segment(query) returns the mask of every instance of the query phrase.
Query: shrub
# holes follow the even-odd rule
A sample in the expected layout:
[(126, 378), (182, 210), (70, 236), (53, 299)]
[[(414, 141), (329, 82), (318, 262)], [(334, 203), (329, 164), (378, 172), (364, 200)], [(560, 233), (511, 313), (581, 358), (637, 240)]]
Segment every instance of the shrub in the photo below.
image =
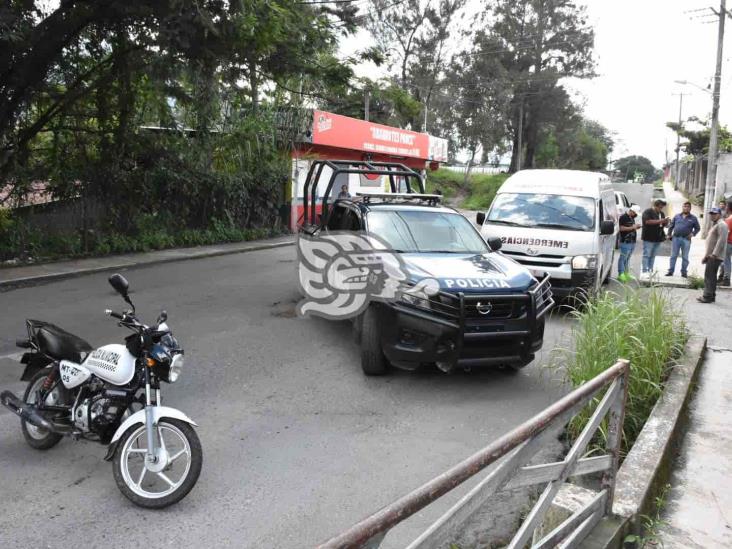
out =
[(443, 168), (427, 174), (426, 179), (426, 191), (433, 194), (438, 188), (446, 198), (451, 198), (459, 194), (467, 193), (469, 189), (464, 186), (464, 174), (455, 171)]
[[(681, 354), (688, 337), (688, 331), (681, 313), (673, 303), (668, 293), (657, 287), (646, 290), (627, 287), (622, 294), (607, 292), (591, 300), (582, 308), (570, 312), (578, 323), (573, 330), (573, 349), (559, 349), (559, 356), (564, 359), (565, 373), (573, 387), (578, 387), (593, 378), (613, 364), (616, 358), (630, 359), (631, 364), (623, 434), (623, 454), (631, 448), (661, 393), (670, 368)], [(577, 437), (601, 399), (599, 394), (594, 402), (574, 418), (568, 426), (568, 433), (573, 440)], [(603, 447), (606, 443), (606, 429), (599, 429), (595, 442)]]
[(466, 209), (475, 210), (485, 210), (489, 208), (495, 196), (497, 191), (510, 174), (497, 174), (491, 175), (477, 174), (470, 177), (471, 181), (470, 196), (463, 202), (462, 207)]

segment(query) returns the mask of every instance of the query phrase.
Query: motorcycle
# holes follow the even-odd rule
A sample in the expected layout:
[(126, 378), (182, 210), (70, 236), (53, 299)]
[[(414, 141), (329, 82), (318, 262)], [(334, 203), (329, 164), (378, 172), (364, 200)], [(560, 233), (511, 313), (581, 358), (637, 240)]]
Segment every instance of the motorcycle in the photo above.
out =
[(105, 461), (113, 461), (113, 473), (118, 488), (134, 504), (148, 508), (164, 508), (179, 501), (186, 496), (197, 482), (202, 466), (202, 448), (194, 427), (196, 423), (181, 411), (162, 405), (161, 382), (174, 383), (179, 379), (184, 362), (184, 353), (167, 324), (167, 313), (162, 310), (155, 326), (151, 327), (140, 322), (128, 293), (129, 283), (120, 274), (109, 276), (109, 283), (132, 308), (123, 314), (106, 309), (106, 314), (118, 320), (118, 325), (132, 331), (123, 344), (111, 344), (95, 349), (84, 340), (50, 323), (34, 320), (26, 320), (28, 338), (16, 341), (19, 347), (29, 349), (20, 360), (26, 365), (21, 380), (29, 382), (22, 400), (9, 391), (0, 393), (0, 402), (20, 417), (22, 434), (32, 448), (45, 451), (56, 445), (64, 436), (97, 441), (108, 446)]

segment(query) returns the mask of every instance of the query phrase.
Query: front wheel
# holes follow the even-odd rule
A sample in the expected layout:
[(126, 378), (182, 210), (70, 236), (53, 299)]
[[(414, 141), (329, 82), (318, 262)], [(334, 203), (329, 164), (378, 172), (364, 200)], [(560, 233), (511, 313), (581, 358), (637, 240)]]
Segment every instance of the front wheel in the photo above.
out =
[(375, 307), (371, 306), (362, 315), (360, 335), (361, 355), (361, 364), (364, 374), (371, 376), (383, 375), (387, 373), (389, 364), (383, 352), (382, 348), (378, 312)]
[(173, 418), (163, 418), (158, 422), (155, 435), (156, 439), (156, 461), (150, 464), (146, 459), (147, 449), (146, 426), (140, 424), (130, 427), (120, 438), (113, 462), (114, 477), (119, 489), (130, 501), (139, 506), (149, 508), (163, 508), (178, 502), (186, 496), (197, 482), (202, 466), (202, 448), (196, 432), (188, 423)]

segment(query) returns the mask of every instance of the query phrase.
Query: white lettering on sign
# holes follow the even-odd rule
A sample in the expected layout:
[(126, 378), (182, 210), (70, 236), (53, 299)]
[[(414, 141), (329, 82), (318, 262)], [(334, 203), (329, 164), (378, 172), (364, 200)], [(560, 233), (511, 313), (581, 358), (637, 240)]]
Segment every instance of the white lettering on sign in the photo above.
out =
[(465, 289), (471, 288), (476, 289), (507, 289), (511, 287), (505, 280), (499, 279), (477, 278), (460, 278), (458, 279), (444, 279), (445, 284), (449, 288), (459, 287)]
[(410, 146), (414, 146), (415, 135), (410, 134), (386, 128), (376, 127), (372, 127), (370, 128), (373, 139)]

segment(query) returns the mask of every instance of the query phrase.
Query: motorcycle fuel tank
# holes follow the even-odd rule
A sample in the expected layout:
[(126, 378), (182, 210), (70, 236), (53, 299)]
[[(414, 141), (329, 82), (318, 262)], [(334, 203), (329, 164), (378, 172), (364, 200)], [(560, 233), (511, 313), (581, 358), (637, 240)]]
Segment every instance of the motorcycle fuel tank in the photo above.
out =
[(92, 351), (82, 365), (95, 375), (103, 380), (116, 385), (125, 385), (131, 381), (135, 372), (135, 359), (125, 346), (120, 344), (109, 344)]

